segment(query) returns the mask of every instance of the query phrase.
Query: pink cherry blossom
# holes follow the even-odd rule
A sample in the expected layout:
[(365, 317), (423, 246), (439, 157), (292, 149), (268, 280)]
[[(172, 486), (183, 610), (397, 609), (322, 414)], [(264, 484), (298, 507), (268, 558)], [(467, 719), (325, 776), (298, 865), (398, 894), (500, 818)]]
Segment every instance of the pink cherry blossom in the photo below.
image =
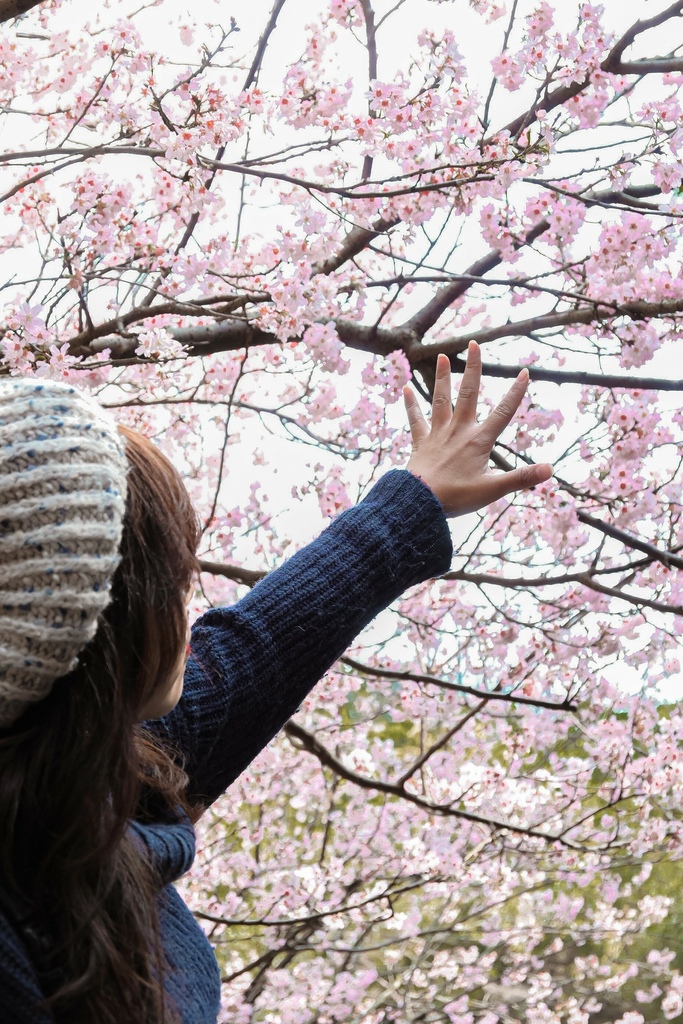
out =
[[(327, 762), (279, 734), (200, 823), (200, 856), (180, 885), (215, 947), (224, 979), (221, 1020), (249, 1024), (405, 1024), (432, 1016), (456, 1024), (588, 1024), (595, 1015), (626, 1024), (676, 1019), (682, 1014), (683, 984), (667, 932), (680, 914), (676, 887), (683, 837), (683, 715), (678, 705), (683, 619), (680, 364), (683, 300), (681, 73), (645, 31), (619, 55), (613, 47), (639, 20), (627, 4), (474, 1), (453, 20), (450, 5), (417, 0), (374, 6), (375, 42), (368, 39), (370, 5), (354, 0), (318, 0), (306, 11), (285, 8), (271, 32), (258, 5), (230, 31), (213, 0), (201, 20), (167, 5), (112, 2), (90, 8), (54, 2), (37, 5), (0, 33), (0, 94), (6, 153), (2, 162), (3, 372), (70, 381), (88, 389), (177, 462), (205, 526), (199, 555), (234, 575), (203, 573), (192, 615), (245, 594), (233, 567), (270, 571), (368, 492), (379, 475), (406, 462), (411, 443), (400, 395), (404, 383), (429, 396), (437, 351), (449, 353), (456, 389), (469, 339), (478, 339), (486, 366), (479, 413), (493, 410), (522, 365), (531, 368), (530, 392), (495, 449), (493, 472), (531, 460), (555, 462), (554, 479), (453, 524), (452, 573), (412, 588), (376, 619), (303, 701), (295, 720), (328, 750)], [(657, 29), (665, 40), (678, 26), (673, 14)]]

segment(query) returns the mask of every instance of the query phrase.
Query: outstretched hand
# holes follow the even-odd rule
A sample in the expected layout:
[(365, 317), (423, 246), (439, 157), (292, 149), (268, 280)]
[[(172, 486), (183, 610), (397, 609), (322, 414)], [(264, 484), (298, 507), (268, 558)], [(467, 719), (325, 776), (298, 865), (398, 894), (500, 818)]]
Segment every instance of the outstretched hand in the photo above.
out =
[(489, 467), (490, 454), (496, 440), (513, 418), (525, 394), (529, 378), (528, 370), (522, 370), (506, 395), (483, 422), (477, 423), (476, 415), (481, 375), (481, 356), (479, 346), (471, 341), (468, 351), (467, 361), (454, 409), (451, 403), (451, 374), (449, 358), (444, 355), (438, 355), (430, 427), (425, 420), (413, 391), (407, 386), (403, 391), (413, 444), (413, 450), (406, 468), (421, 479), (434, 493), (448, 517), (458, 516), (480, 509), (509, 493), (534, 486), (552, 477), (552, 467), (548, 464), (529, 465), (507, 472), (496, 472)]

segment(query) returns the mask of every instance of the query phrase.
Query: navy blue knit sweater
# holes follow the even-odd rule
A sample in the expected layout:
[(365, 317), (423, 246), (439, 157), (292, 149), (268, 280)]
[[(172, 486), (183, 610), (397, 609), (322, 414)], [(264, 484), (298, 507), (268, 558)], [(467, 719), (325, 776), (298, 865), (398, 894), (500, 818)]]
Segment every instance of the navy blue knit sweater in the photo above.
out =
[[(407, 588), (448, 570), (452, 551), (447, 522), (433, 493), (407, 471), (390, 471), (360, 504), (339, 516), (321, 536), (264, 579), (236, 606), (209, 610), (194, 624), (183, 695), (175, 709), (164, 718), (145, 725), (181, 756), (190, 779), (190, 798), (208, 805), (218, 798), (287, 721), (316, 683), (366, 624)], [(167, 963), (166, 987), (186, 1024), (214, 1024), (219, 1010), (220, 980), (214, 951), (172, 883), (192, 865), (195, 853), (195, 833), (187, 818), (168, 823), (130, 825), (139, 843), (156, 865), (164, 884), (157, 901)], [(40, 987), (25, 946), (0, 910), (0, 1021), (4, 1024), (50, 1024), (52, 1015), (34, 1010)]]

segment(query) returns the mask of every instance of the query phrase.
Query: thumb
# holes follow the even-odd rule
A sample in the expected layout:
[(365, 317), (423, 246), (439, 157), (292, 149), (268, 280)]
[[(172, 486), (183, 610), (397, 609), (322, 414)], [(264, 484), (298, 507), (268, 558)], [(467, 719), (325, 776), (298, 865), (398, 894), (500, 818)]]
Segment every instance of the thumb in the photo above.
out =
[(489, 485), (493, 496), (490, 500), (494, 501), (510, 493), (521, 490), (531, 488), (550, 479), (553, 474), (552, 466), (548, 464), (533, 464), (523, 466), (517, 469), (497, 475), (491, 477)]

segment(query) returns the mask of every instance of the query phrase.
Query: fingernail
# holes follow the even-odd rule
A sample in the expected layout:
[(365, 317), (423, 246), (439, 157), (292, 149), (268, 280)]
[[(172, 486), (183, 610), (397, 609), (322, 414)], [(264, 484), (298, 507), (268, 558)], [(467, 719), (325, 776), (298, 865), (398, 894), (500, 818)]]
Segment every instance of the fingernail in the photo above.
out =
[(517, 380), (526, 383), (529, 378), (529, 371), (527, 368), (523, 368), (518, 375)]

